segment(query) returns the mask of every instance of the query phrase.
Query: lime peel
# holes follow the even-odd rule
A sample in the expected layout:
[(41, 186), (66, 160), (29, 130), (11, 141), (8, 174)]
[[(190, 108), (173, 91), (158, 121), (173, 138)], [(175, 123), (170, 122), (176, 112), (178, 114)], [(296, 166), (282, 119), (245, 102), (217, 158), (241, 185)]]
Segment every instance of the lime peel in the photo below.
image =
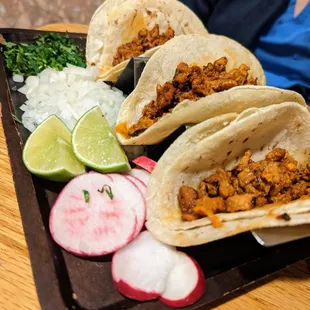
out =
[(71, 132), (57, 116), (52, 115), (40, 124), (28, 139), (23, 150), (23, 160), (26, 167), (30, 172), (36, 175), (49, 180), (61, 182), (65, 182), (86, 171), (85, 167), (75, 156), (72, 150), (71, 141)]
[(121, 147), (111, 129), (107, 121), (98, 106), (96, 106), (84, 114), (77, 123), (74, 128), (72, 134), (72, 141), (73, 151), (76, 157), (84, 164), (92, 169), (103, 173), (120, 172), (128, 172), (130, 169), (130, 165), (124, 151)]

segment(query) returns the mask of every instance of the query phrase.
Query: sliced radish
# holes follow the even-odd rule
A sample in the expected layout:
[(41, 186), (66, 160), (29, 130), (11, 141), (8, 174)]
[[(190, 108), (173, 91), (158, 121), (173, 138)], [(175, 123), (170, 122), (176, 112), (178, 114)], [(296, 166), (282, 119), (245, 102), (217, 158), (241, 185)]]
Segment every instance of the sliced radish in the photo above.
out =
[(199, 300), (203, 295), (205, 291), (205, 280), (204, 275), (200, 267), (196, 261), (192, 258), (181, 252), (178, 252), (178, 261), (175, 266), (172, 270), (167, 280), (166, 287), (159, 300), (163, 303), (171, 307), (186, 307), (191, 305)]
[(145, 156), (141, 156), (132, 161), (138, 166), (139, 166), (147, 171), (151, 173), (154, 169), (155, 168), (156, 162), (149, 158)]
[(135, 168), (134, 169), (130, 169), (132, 170), (127, 174), (129, 174), (137, 178), (143, 182), (146, 186), (148, 185), (149, 177), (150, 177), (150, 173), (147, 171), (143, 169), (139, 169)]
[[(135, 231), (133, 237), (134, 238), (139, 234), (143, 227), (145, 222), (146, 216), (146, 207), (144, 195), (146, 190), (146, 186), (140, 181), (138, 180), (134, 180), (134, 181), (127, 176), (122, 174), (112, 174), (108, 175), (110, 176), (115, 184), (117, 184), (120, 189), (123, 188), (125, 189), (128, 183), (128, 182), (135, 187), (139, 194), (136, 194), (137, 196), (135, 200), (143, 201), (143, 205), (142, 203), (136, 203), (132, 201), (128, 206), (128, 207), (133, 208), (132, 209), (136, 215), (136, 226)], [(128, 194), (124, 190), (123, 195), (125, 196)]]
[(50, 213), (49, 225), (52, 236), (56, 243), (57, 243), (66, 250), (80, 256), (99, 256), (111, 253), (122, 247), (132, 240), (137, 233), (138, 230), (142, 228), (141, 221), (145, 216), (145, 203), (141, 193), (135, 185), (129, 180), (122, 176), (116, 178), (113, 174), (107, 175), (91, 172), (78, 176), (67, 184), (58, 197)]
[(129, 298), (141, 301), (151, 300), (159, 297), (164, 291), (169, 274), (173, 268), (178, 259), (178, 254), (174, 247), (166, 245), (154, 238), (148, 231), (144, 231), (134, 240), (126, 246), (115, 253), (112, 260), (112, 275), (117, 289), (120, 293)]
[(147, 187), (143, 181), (142, 181), (138, 178), (134, 176), (129, 174), (125, 174), (124, 176), (134, 183), (139, 189), (141, 192), (143, 196), (144, 198), (145, 196)]

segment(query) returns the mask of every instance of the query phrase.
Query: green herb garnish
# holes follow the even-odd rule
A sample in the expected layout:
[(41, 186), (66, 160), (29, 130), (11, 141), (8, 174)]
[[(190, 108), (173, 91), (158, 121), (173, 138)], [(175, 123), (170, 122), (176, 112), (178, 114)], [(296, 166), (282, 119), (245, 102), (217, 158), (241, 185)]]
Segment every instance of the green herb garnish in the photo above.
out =
[(48, 33), (39, 37), (34, 43), (28, 44), (23, 43), (17, 44), (10, 42), (5, 42), (0, 45), (0, 49), (4, 55), (7, 68), (15, 74), (18, 74), (24, 76), (36, 75), (48, 67), (58, 70), (62, 70), (68, 63), (74, 65), (82, 67), (86, 67), (86, 63), (85, 59), (82, 55), (82, 51), (69, 37), (68, 32), (66, 35), (62, 36), (56, 33)]
[(98, 189), (99, 194), (100, 193), (102, 193), (106, 192), (110, 199), (113, 200), (114, 196), (111, 188), (109, 185), (105, 185), (101, 188), (103, 189)]
[(13, 120), (22, 125), (24, 124), (22, 122), (16, 115), (12, 114), (11, 113)]
[(84, 195), (84, 199), (86, 203), (89, 203), (90, 197), (90, 195), (88, 191), (86, 190), (82, 190)]

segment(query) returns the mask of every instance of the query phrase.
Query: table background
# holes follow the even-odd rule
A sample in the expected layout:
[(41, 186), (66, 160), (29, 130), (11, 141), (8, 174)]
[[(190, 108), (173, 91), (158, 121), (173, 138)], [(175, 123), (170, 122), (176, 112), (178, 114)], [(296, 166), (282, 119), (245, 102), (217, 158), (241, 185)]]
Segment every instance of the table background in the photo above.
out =
[[(35, 310), (40, 309), (33, 280), (27, 247), (25, 240), (10, 167), (2, 125), (0, 121), (0, 176), (1, 180), (0, 189), (0, 310)], [(224, 310), (239, 309), (237, 310), (260, 309), (266, 310), (281, 309), (287, 310), (296, 309), (310, 309), (310, 260), (300, 262), (290, 267), (235, 293), (212, 305), (214, 309)], [(23, 3), (22, 5), (34, 3), (38, 4), (45, 2), (44, 0), (0, 0), (0, 27), (9, 27), (13, 24), (4, 24), (8, 14), (3, 20), (1, 4)], [(63, 25), (57, 26), (53, 25), (44, 28), (51, 30), (64, 30), (82, 32), (88, 29), (84, 26), (72, 25)], [(65, 22), (60, 12), (56, 17), (52, 16), (43, 20), (45, 23), (58, 21)], [(92, 0), (84, 2), (92, 8), (101, 1)], [(49, 1), (58, 9), (57, 4), (66, 1)], [(89, 13), (79, 17), (87, 22)], [(70, 0), (70, 3), (82, 3), (84, 0)], [(27, 25), (16, 24), (16, 26), (29, 28)], [(17, 18), (17, 14), (12, 11), (13, 15)], [(66, 10), (66, 4), (63, 9)]]
[(105, 0), (0, 0), (0, 27), (31, 28), (35, 28), (44, 24), (57, 23), (74, 23), (89, 24), (89, 22), (93, 13), (96, 9)]

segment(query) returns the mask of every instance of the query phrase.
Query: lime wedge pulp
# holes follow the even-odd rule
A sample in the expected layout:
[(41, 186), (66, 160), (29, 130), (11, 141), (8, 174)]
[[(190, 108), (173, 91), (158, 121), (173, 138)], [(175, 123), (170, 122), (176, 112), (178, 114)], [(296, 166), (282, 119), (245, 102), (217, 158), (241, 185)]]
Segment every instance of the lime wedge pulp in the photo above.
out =
[(85, 167), (75, 156), (72, 149), (71, 140), (71, 132), (57, 116), (52, 115), (39, 125), (36, 129), (30, 136), (27, 141), (23, 150), (23, 160), (25, 165), (30, 172), (43, 178), (55, 181), (63, 182), (68, 181), (76, 176), (85, 172)]
[(72, 140), (73, 150), (77, 158), (83, 163), (94, 170), (105, 173), (116, 172), (126, 172), (130, 170), (130, 166), (127, 158), (123, 150), (119, 144), (102, 112), (98, 106), (96, 106), (84, 114), (77, 123), (72, 133)]

